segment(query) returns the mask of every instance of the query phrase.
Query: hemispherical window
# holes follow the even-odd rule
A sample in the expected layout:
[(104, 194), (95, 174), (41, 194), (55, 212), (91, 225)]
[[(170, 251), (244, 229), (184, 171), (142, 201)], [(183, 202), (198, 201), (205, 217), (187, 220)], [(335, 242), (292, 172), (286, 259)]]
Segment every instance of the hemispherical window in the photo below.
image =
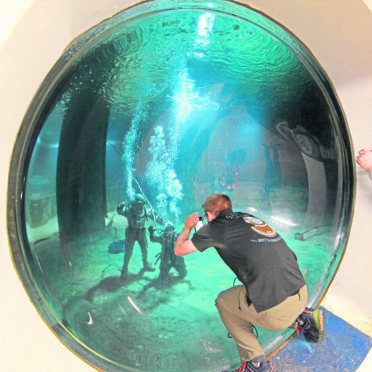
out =
[[(317, 304), (329, 285), (344, 252), (352, 210), (354, 179), (350, 140), (342, 111), (329, 79), (310, 52), (295, 36), (272, 20), (250, 8), (228, 1), (162, 0), (142, 3), (124, 11), (94, 27), (76, 40), (64, 53), (44, 81), (25, 116), (15, 147), (9, 177), (8, 217), (9, 235), (15, 265), (31, 299), (47, 323), (67, 346), (94, 366), (105, 370), (158, 371), (211, 371), (234, 366), (238, 359), (234, 343), (226, 340), (226, 332), (213, 305), (216, 294), (233, 284), (235, 278), (213, 251), (176, 261), (169, 250), (188, 213), (201, 210), (201, 204), (211, 192), (226, 192), (231, 196), (235, 210), (249, 211), (263, 218), (277, 229), (295, 252), (309, 288), (309, 305)], [(259, 329), (259, 339), (267, 353), (274, 352), (293, 332), (286, 330), (274, 333)], [(136, 218), (124, 214), (125, 207), (133, 210)], [(140, 233), (130, 230), (137, 222)]]

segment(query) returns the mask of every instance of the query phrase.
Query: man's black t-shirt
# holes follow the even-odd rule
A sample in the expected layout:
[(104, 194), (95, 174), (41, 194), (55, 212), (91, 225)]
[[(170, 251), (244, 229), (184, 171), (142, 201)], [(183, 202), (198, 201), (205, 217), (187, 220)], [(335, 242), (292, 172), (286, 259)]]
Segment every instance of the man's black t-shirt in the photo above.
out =
[(258, 312), (268, 309), (280, 303), (290, 296), (298, 292), (305, 284), (304, 278), (299, 268), (296, 255), (287, 245), (280, 235), (262, 220), (247, 213), (235, 212), (231, 210), (222, 210), (218, 216), (196, 232), (191, 239), (196, 248), (201, 252), (210, 247), (214, 247), (220, 256), (246, 287), (248, 297)]

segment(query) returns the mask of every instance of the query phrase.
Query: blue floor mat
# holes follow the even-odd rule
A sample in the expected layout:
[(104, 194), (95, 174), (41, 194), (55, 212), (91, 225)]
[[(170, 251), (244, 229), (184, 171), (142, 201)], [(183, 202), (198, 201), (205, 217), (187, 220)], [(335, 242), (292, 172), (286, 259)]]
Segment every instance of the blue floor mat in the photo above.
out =
[(324, 325), (323, 340), (319, 343), (307, 343), (302, 334), (292, 340), (270, 359), (275, 371), (280, 372), (313, 372), (324, 371), (341, 372), (345, 371), (349, 372), (353, 372), (357, 370), (367, 355), (372, 346), (372, 338), (365, 334), (330, 312), (323, 308), (318, 308), (323, 310), (324, 318)]

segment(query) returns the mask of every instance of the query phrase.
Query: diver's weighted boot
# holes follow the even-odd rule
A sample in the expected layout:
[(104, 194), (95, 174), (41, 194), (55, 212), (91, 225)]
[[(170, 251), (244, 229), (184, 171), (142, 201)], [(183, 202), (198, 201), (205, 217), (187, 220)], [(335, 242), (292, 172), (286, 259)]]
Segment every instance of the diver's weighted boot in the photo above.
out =
[(155, 268), (151, 266), (151, 265), (147, 263), (147, 264), (144, 265), (142, 271), (154, 272), (155, 270)]

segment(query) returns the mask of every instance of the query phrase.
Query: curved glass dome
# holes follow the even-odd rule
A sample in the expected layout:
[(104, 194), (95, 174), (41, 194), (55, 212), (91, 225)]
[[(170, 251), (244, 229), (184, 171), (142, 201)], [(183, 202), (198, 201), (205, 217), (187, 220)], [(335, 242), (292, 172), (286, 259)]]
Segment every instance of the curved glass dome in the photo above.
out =
[[(213, 301), (220, 291), (233, 285), (235, 278), (213, 249), (175, 262), (161, 238), (170, 229), (179, 232), (187, 214), (201, 210), (201, 204), (211, 192), (226, 192), (231, 196), (235, 210), (248, 211), (267, 221), (277, 229), (295, 252), (309, 287), (309, 305), (317, 305), (331, 282), (344, 251), (351, 219), (354, 185), (354, 172), (349, 135), (343, 113), (327, 76), (306, 47), (287, 30), (260, 13), (230, 1), (159, 1), (140, 3), (101, 23), (78, 38), (64, 53), (44, 81), (25, 116), (15, 146), (9, 177), (8, 217), (9, 235), (15, 265), (30, 297), (47, 324), (68, 347), (95, 367), (110, 371), (216, 371), (223, 367), (236, 368), (239, 359), (233, 340), (228, 340)], [(145, 235), (148, 246), (148, 261), (156, 271), (143, 270), (146, 259), (128, 227), (128, 219), (117, 212), (117, 204), (133, 205), (136, 197), (142, 199), (131, 209), (138, 210), (146, 206)], [(268, 354), (273, 352), (294, 332), (289, 330), (272, 333), (259, 328), (259, 339)], [(124, 254), (135, 243), (126, 280), (120, 280)], [(149, 226), (154, 228), (156, 238), (150, 239)]]

